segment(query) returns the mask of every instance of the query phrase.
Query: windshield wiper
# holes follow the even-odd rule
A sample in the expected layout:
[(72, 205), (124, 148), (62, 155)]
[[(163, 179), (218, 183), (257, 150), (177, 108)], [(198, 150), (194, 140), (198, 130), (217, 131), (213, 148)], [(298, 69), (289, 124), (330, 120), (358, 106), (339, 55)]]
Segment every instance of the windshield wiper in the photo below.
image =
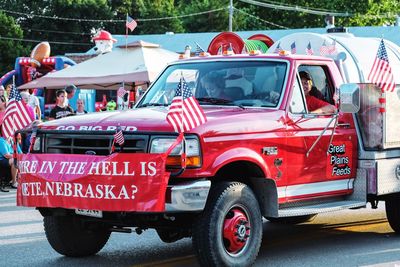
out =
[(142, 105), (137, 108), (147, 107), (151, 107), (150, 106), (154, 107), (159, 106), (167, 106), (170, 104), (162, 103), (146, 103)]
[(246, 109), (245, 108), (243, 105), (239, 104), (239, 105), (234, 103), (233, 101), (225, 99), (217, 98), (197, 98), (197, 100), (201, 103), (199, 104), (205, 103), (209, 104), (222, 105), (236, 106), (242, 109)]
[(218, 98), (210, 98), (206, 97), (208, 98), (197, 98), (200, 104), (203, 103), (208, 103), (218, 105), (223, 105), (232, 104), (232, 101), (226, 99)]

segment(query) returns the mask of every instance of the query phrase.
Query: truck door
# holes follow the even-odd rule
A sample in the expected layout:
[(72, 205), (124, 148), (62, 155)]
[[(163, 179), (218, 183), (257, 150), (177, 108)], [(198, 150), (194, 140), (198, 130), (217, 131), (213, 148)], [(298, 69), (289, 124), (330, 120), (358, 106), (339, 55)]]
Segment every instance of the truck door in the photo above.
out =
[(286, 201), (348, 194), (352, 192), (352, 183), (355, 176), (356, 149), (357, 141), (355, 129), (351, 117), (340, 116), (335, 131), (333, 131), (335, 123), (334, 114), (312, 114), (307, 107), (305, 95), (299, 74), (302, 70), (309, 73), (316, 90), (314, 97), (334, 105), (335, 84), (331, 78), (327, 66), (304, 65), (297, 68), (293, 83), (293, 91), (289, 103), (288, 118), (286, 127), (288, 149), (287, 154), (287, 165), (292, 175), (288, 175), (287, 186), (285, 191)]

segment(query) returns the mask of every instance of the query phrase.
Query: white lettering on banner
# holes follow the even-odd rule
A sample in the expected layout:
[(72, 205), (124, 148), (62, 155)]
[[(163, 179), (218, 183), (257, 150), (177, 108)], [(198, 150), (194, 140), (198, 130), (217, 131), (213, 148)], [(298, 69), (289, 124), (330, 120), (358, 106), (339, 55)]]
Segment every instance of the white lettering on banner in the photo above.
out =
[(135, 171), (132, 171), (129, 175), (129, 166), (130, 162), (123, 162), (124, 166), (124, 171), (127, 176), (133, 176), (135, 175)]
[(38, 161), (20, 161), (18, 165), (19, 169), (21, 173), (37, 173)]
[[(126, 161), (122, 162), (116, 161), (107, 161), (91, 162), (91, 163), (84, 161), (42, 161), (40, 162), (36, 160), (28, 161), (30, 160), (22, 160), (18, 162), (19, 168), (21, 174), (53, 174), (56, 172), (57, 174), (78, 175), (89, 175), (112, 176), (135, 176), (136, 174), (135, 170), (138, 166), (133, 162)], [(136, 163), (140, 166), (140, 176), (155, 176), (157, 173), (157, 162), (149, 162), (145, 161)]]
[(155, 162), (141, 162), (142, 172), (141, 171), (141, 176), (154, 176), (156, 173)]
[[(85, 125), (75, 126), (71, 125), (67, 126), (61, 125), (63, 126), (57, 126), (56, 129), (59, 130), (77, 130), (94, 131), (98, 131), (105, 130), (110, 131), (114, 131), (118, 128), (115, 126), (106, 126), (94, 125), (96, 126), (90, 125)], [(120, 126), (123, 131), (131, 132), (136, 131), (137, 131), (137, 127), (133, 126)]]
[(131, 185), (130, 192), (125, 185), (118, 186), (114, 185), (96, 185), (94, 189), (92, 185), (88, 184), (85, 189), (82, 184), (78, 183), (58, 182), (52, 182), (46, 181), (45, 183), (37, 182), (33, 182), (21, 183), (22, 192), (22, 196), (54, 196), (77, 197), (91, 199), (109, 199), (113, 200), (126, 199), (135, 199), (135, 196), (138, 191), (137, 185)]

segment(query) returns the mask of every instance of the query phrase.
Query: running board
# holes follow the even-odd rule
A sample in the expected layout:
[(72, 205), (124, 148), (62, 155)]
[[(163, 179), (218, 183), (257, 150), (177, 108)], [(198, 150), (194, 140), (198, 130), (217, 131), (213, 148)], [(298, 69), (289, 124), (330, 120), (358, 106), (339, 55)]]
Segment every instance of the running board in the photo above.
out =
[(279, 217), (288, 217), (306, 215), (315, 214), (340, 210), (347, 209), (362, 207), (366, 206), (366, 201), (346, 200), (341, 201), (329, 202), (312, 205), (300, 206), (281, 209), (278, 211)]
[(342, 198), (336, 198), (321, 200), (316, 199), (308, 202), (288, 203), (278, 209), (278, 217), (288, 217), (315, 214), (354, 208), (366, 207), (367, 201), (367, 177), (365, 169), (357, 169), (357, 176), (354, 182), (353, 187), (354, 189), (353, 194), (346, 196)]

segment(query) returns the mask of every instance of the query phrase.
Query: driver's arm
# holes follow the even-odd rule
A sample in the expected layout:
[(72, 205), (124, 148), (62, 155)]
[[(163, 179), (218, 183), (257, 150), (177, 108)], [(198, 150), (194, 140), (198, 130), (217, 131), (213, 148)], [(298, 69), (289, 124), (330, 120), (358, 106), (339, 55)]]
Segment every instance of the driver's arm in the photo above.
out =
[(324, 106), (310, 112), (310, 113), (325, 114), (329, 114), (336, 113), (337, 110), (336, 107), (330, 104), (328, 104)]

